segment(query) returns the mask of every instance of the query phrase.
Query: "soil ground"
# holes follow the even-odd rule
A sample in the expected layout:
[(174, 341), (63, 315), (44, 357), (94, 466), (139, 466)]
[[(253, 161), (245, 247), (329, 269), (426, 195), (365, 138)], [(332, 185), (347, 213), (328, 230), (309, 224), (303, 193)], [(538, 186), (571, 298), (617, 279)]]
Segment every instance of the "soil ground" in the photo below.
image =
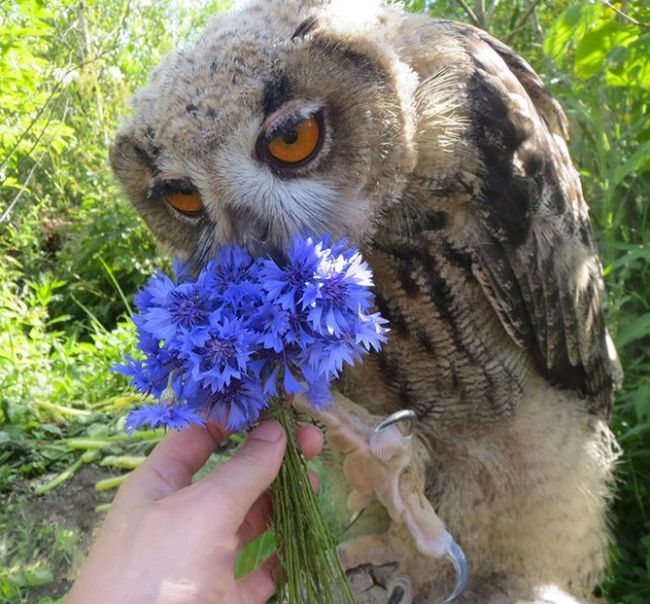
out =
[(3, 494), (0, 509), (0, 603), (5, 604), (43, 604), (58, 600), (69, 590), (80, 562), (84, 559), (95, 529), (102, 520), (103, 514), (95, 511), (97, 505), (110, 501), (114, 492), (96, 493), (94, 483), (112, 474), (95, 466), (84, 466), (72, 477), (57, 488), (41, 496), (36, 495), (28, 484), (14, 482), (9, 492)]

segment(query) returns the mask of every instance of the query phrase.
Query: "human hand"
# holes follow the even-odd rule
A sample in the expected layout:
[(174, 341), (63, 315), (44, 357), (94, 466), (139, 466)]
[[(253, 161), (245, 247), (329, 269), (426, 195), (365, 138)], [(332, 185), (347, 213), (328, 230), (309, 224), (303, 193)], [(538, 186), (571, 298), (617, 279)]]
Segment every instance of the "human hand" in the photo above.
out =
[[(246, 442), (234, 457), (194, 484), (190, 480), (226, 435), (222, 428), (212, 425), (205, 428), (194, 427), (168, 434), (145, 461), (122, 485), (76, 582), (66, 600), (66, 604), (129, 604), (133, 603), (254, 604), (266, 602), (274, 592), (277, 559), (273, 556), (254, 572), (238, 581), (234, 578), (234, 567), (238, 551), (247, 543), (267, 529), (271, 512), (271, 498), (267, 490), (279, 471), (286, 444), (286, 435), (277, 421), (265, 421), (251, 432)], [(313, 457), (320, 451), (323, 441), (320, 431), (312, 426), (303, 426), (295, 432), (305, 457)]]

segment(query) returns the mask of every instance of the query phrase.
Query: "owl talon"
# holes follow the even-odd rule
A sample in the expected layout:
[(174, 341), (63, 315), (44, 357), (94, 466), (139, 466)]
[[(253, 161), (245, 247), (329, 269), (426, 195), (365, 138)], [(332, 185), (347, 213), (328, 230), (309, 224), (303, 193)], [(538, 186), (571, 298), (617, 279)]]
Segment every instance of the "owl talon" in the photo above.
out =
[(414, 595), (411, 581), (409, 577), (405, 575), (401, 575), (392, 581), (389, 586), (389, 595), (386, 604), (412, 604)]
[(466, 559), (463, 551), (457, 543), (452, 540), (447, 554), (453, 565), (456, 572), (456, 584), (451, 595), (447, 597), (444, 601), (445, 604), (455, 601), (466, 589), (468, 581), (468, 568)]
[(417, 416), (414, 411), (408, 409), (404, 409), (394, 413), (383, 420), (380, 424), (375, 427), (374, 431), (375, 433), (380, 432), (392, 425), (402, 422), (407, 422), (406, 431), (403, 436), (410, 436), (413, 432)]
[(386, 418), (374, 428), (370, 435), (368, 444), (373, 455), (385, 462), (401, 454), (405, 454), (405, 457), (411, 446), (412, 436), (417, 417), (414, 411), (405, 409), (394, 413)]
[[(449, 557), (456, 572), (456, 584), (452, 593), (445, 602), (450, 603), (461, 595), (467, 584), (467, 565), (463, 552), (446, 529), (425, 494), (425, 481), (423, 469), (426, 454), (414, 433), (416, 414), (410, 410), (401, 410), (376, 423), (378, 419), (339, 394), (334, 405), (325, 410), (315, 410), (298, 396), (293, 404), (325, 423), (329, 443), (344, 456), (343, 471), (352, 487), (347, 503), (348, 509), (353, 512), (353, 519), (375, 499), (381, 503), (394, 523), (406, 527), (418, 552), (430, 558)], [(352, 568), (364, 564), (377, 564), (390, 560), (392, 548), (386, 541), (381, 556), (376, 542), (370, 539), (357, 539), (345, 550), (346, 568)], [(410, 604), (408, 598), (402, 604)]]

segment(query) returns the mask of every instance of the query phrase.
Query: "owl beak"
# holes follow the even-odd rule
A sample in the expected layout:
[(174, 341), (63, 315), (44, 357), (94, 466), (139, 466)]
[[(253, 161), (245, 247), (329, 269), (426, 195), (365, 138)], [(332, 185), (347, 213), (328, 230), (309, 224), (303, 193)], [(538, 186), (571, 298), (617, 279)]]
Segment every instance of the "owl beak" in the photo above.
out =
[(248, 240), (254, 239), (258, 241), (263, 242), (268, 239), (268, 225), (258, 216), (250, 210), (244, 207), (238, 207), (226, 206), (225, 213), (231, 224), (233, 233), (237, 242), (241, 245), (245, 245)]
[(238, 244), (247, 249), (253, 257), (270, 257), (278, 261), (282, 259), (284, 255), (281, 245), (276, 242), (272, 236), (270, 223), (266, 220), (262, 219), (253, 212), (245, 208), (227, 208), (226, 213), (231, 223), (235, 240)]
[(282, 249), (282, 248), (274, 244), (269, 240), (261, 241), (254, 238), (250, 238), (243, 244), (253, 257), (270, 257), (278, 263), (281, 264), (285, 261), (285, 254)]

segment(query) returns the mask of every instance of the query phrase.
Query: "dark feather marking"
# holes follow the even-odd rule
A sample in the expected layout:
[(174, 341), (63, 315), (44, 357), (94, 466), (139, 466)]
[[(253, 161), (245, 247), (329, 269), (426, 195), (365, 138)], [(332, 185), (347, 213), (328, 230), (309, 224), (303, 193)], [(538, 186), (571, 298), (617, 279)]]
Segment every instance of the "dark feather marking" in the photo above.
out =
[(559, 178), (556, 167), (551, 159), (547, 159), (544, 163), (543, 179), (542, 183), (550, 183), (552, 192), (551, 198), (554, 206), (555, 211), (559, 214), (563, 214), (567, 209), (566, 201), (561, 188)]
[[(568, 240), (575, 246), (585, 245), (589, 252), (595, 253), (590, 226), (583, 216), (585, 206), (565, 151), (555, 144), (549, 133), (566, 135), (566, 120), (560, 107), (547, 93), (530, 67), (509, 49), (480, 32), (468, 34), (468, 51), (475, 54), (476, 70), (467, 86), (472, 115), (471, 135), (483, 161), (486, 183), (477, 200), (483, 209), (484, 237), (491, 237), (494, 243), (476, 250), (477, 276), (501, 321), (515, 339), (529, 350), (540, 373), (557, 386), (576, 390), (593, 399), (588, 408), (607, 412), (612, 400), (612, 390), (602, 392), (613, 380), (605, 342), (605, 328), (599, 299), (602, 283), (600, 274), (592, 274), (578, 299), (576, 284), (566, 277), (565, 262), (580, 262), (580, 253), (573, 258), (560, 258), (546, 248)], [(509, 79), (501, 77), (502, 68), (487, 58), (481, 62), (478, 57), (486, 57), (490, 47), (498, 53), (522, 86), (519, 90)], [(525, 114), (515, 109), (516, 98), (525, 99), (526, 92), (536, 107), (537, 114)]]
[(398, 334), (403, 336), (408, 334), (408, 326), (405, 318), (399, 309), (400, 308), (391, 307), (385, 298), (378, 291), (375, 296), (375, 301), (377, 308), (380, 313), (389, 323), (390, 328)]
[(422, 231), (434, 231), (444, 229), (448, 222), (448, 217), (446, 212), (442, 211), (432, 211), (425, 214), (422, 218), (419, 225)]
[[(448, 242), (443, 243), (435, 255), (430, 252), (425, 242), (409, 239), (397, 242), (375, 241), (373, 246), (389, 257), (394, 276), (407, 296), (430, 301), (436, 310), (436, 317), (423, 322), (421, 317), (413, 317), (396, 304), (391, 305), (387, 312), (401, 317), (412, 317), (399, 325), (399, 330), (389, 340), (386, 350), (387, 359), (393, 359), (397, 366), (393, 375), (385, 380), (391, 383), (391, 391), (400, 398), (400, 404), (412, 408), (424, 416), (446, 417), (446, 421), (464, 421), (467, 413), (493, 418), (509, 414), (516, 403), (516, 392), (521, 389), (519, 384), (520, 378), (504, 363), (492, 360), (479, 342), (473, 340), (472, 322), (466, 323), (469, 311), (462, 299), (462, 291), (453, 288), (440, 271), (443, 264), (461, 270), (455, 272), (467, 281), (473, 281), (473, 259), (470, 253)], [(427, 389), (418, 370), (403, 361), (403, 353), (410, 345), (416, 358), (423, 353), (431, 358), (433, 366), (429, 379), (435, 380), (439, 386)], [(386, 300), (378, 300), (378, 306), (388, 307)], [(437, 336), (442, 337), (442, 348), (437, 347)], [(402, 342), (393, 348), (397, 338)], [(439, 401), (435, 393), (443, 393)], [(387, 364), (384, 358), (383, 365), (385, 370)]]
[(399, 362), (391, 357), (384, 351), (382, 351), (375, 356), (378, 368), (381, 376), (385, 383), (392, 385), (397, 382), (399, 375)]
[(401, 261), (398, 266), (398, 278), (407, 296), (413, 298), (419, 296), (420, 292), (420, 288), (418, 284), (412, 276), (412, 266)]
[(414, 404), (414, 400), (409, 390), (408, 383), (406, 380), (403, 379), (399, 381), (398, 388), (398, 393), (401, 404), (403, 408), (408, 409), (412, 409), (416, 406)]
[(299, 38), (303, 38), (317, 27), (318, 23), (318, 20), (316, 16), (313, 15), (308, 17), (298, 25), (298, 26), (291, 36), (291, 41)]
[(428, 333), (424, 329), (420, 328), (416, 330), (415, 336), (420, 346), (428, 353), (432, 355), (436, 354), (436, 347)]
[(139, 160), (150, 170), (153, 175), (157, 175), (161, 171), (156, 167), (154, 156), (145, 150), (138, 146), (133, 145), (134, 150)]
[(376, 63), (367, 55), (353, 48), (346, 46), (338, 40), (321, 35), (315, 35), (312, 40), (312, 44), (316, 47), (323, 56), (332, 55), (334, 60), (338, 62), (341, 67), (349, 66), (354, 68), (362, 75), (370, 80), (376, 81), (379, 85), (383, 85), (389, 82), (389, 76), (383, 68)]
[(266, 82), (263, 93), (262, 104), (264, 114), (269, 115), (275, 111), (290, 99), (291, 91), (292, 86), (287, 76), (283, 74), (279, 74), (273, 79)]
[[(485, 366), (485, 360), (481, 355), (477, 355), (465, 341), (463, 336), (468, 334), (457, 322), (458, 310), (454, 308), (454, 294), (446, 280), (440, 276), (435, 259), (430, 255), (427, 264), (428, 271), (423, 271), (427, 276), (427, 280), (430, 287), (431, 299), (434, 303), (440, 317), (447, 325), (457, 353), (463, 355), (466, 359), (465, 364), (459, 359), (456, 366), (460, 368), (467, 364), (480, 373), (487, 387), (481, 389), (481, 395), (486, 398), (492, 409), (503, 412), (503, 405), (507, 406), (513, 401), (496, 401), (496, 383), (489, 371)], [(456, 248), (448, 242), (443, 247), (443, 254), (448, 261), (454, 259), (452, 263), (461, 268), (470, 276), (472, 272), (472, 259), (470, 254)], [(463, 400), (470, 400), (473, 395), (472, 388), (468, 389), (460, 382), (456, 367), (452, 366), (452, 379), (455, 387), (459, 392)], [(506, 367), (502, 366), (503, 370), (516, 381)]]
[(467, 275), (472, 273), (473, 262), (471, 253), (455, 246), (450, 241), (446, 240), (443, 243), (443, 249), (445, 258), (453, 265), (464, 270)]
[[(436, 260), (429, 252), (424, 245), (394, 244), (385, 245), (375, 242), (375, 247), (393, 256), (401, 262), (400, 267), (408, 267), (409, 271), (408, 278), (412, 279), (411, 274), (417, 263), (420, 273), (425, 277), (428, 287), (427, 298), (433, 302), (443, 322), (449, 327), (451, 336), (458, 351), (466, 354), (472, 363), (477, 363), (477, 359), (471, 354), (461, 337), (462, 331), (456, 322), (456, 312), (453, 307), (453, 295), (446, 280), (439, 274)], [(459, 265), (471, 275), (471, 257), (449, 245), (445, 249), (445, 258), (448, 250)], [(404, 269), (398, 269), (398, 276), (403, 287)], [(404, 320), (404, 333), (408, 333), (408, 326)], [(381, 312), (379, 299), (377, 305)], [(384, 299), (382, 304), (387, 305)], [(419, 284), (415, 283), (419, 290)]]
[(467, 89), (473, 116), (471, 134), (484, 163), (486, 171), (481, 200), (491, 209), (488, 218), (498, 230), (503, 230), (509, 243), (516, 245), (522, 245), (528, 237), (530, 227), (529, 204), (531, 199), (528, 179), (517, 177), (513, 172), (513, 157), (527, 137), (526, 132), (513, 123), (501, 92), (490, 79), (489, 75), (478, 69), (470, 78)]
[(402, 408), (409, 408), (417, 411), (419, 417), (426, 407), (412, 395), (409, 389), (408, 372), (401, 369), (401, 360), (384, 351), (375, 356), (380, 377), (388, 389), (395, 394), (398, 398)]

